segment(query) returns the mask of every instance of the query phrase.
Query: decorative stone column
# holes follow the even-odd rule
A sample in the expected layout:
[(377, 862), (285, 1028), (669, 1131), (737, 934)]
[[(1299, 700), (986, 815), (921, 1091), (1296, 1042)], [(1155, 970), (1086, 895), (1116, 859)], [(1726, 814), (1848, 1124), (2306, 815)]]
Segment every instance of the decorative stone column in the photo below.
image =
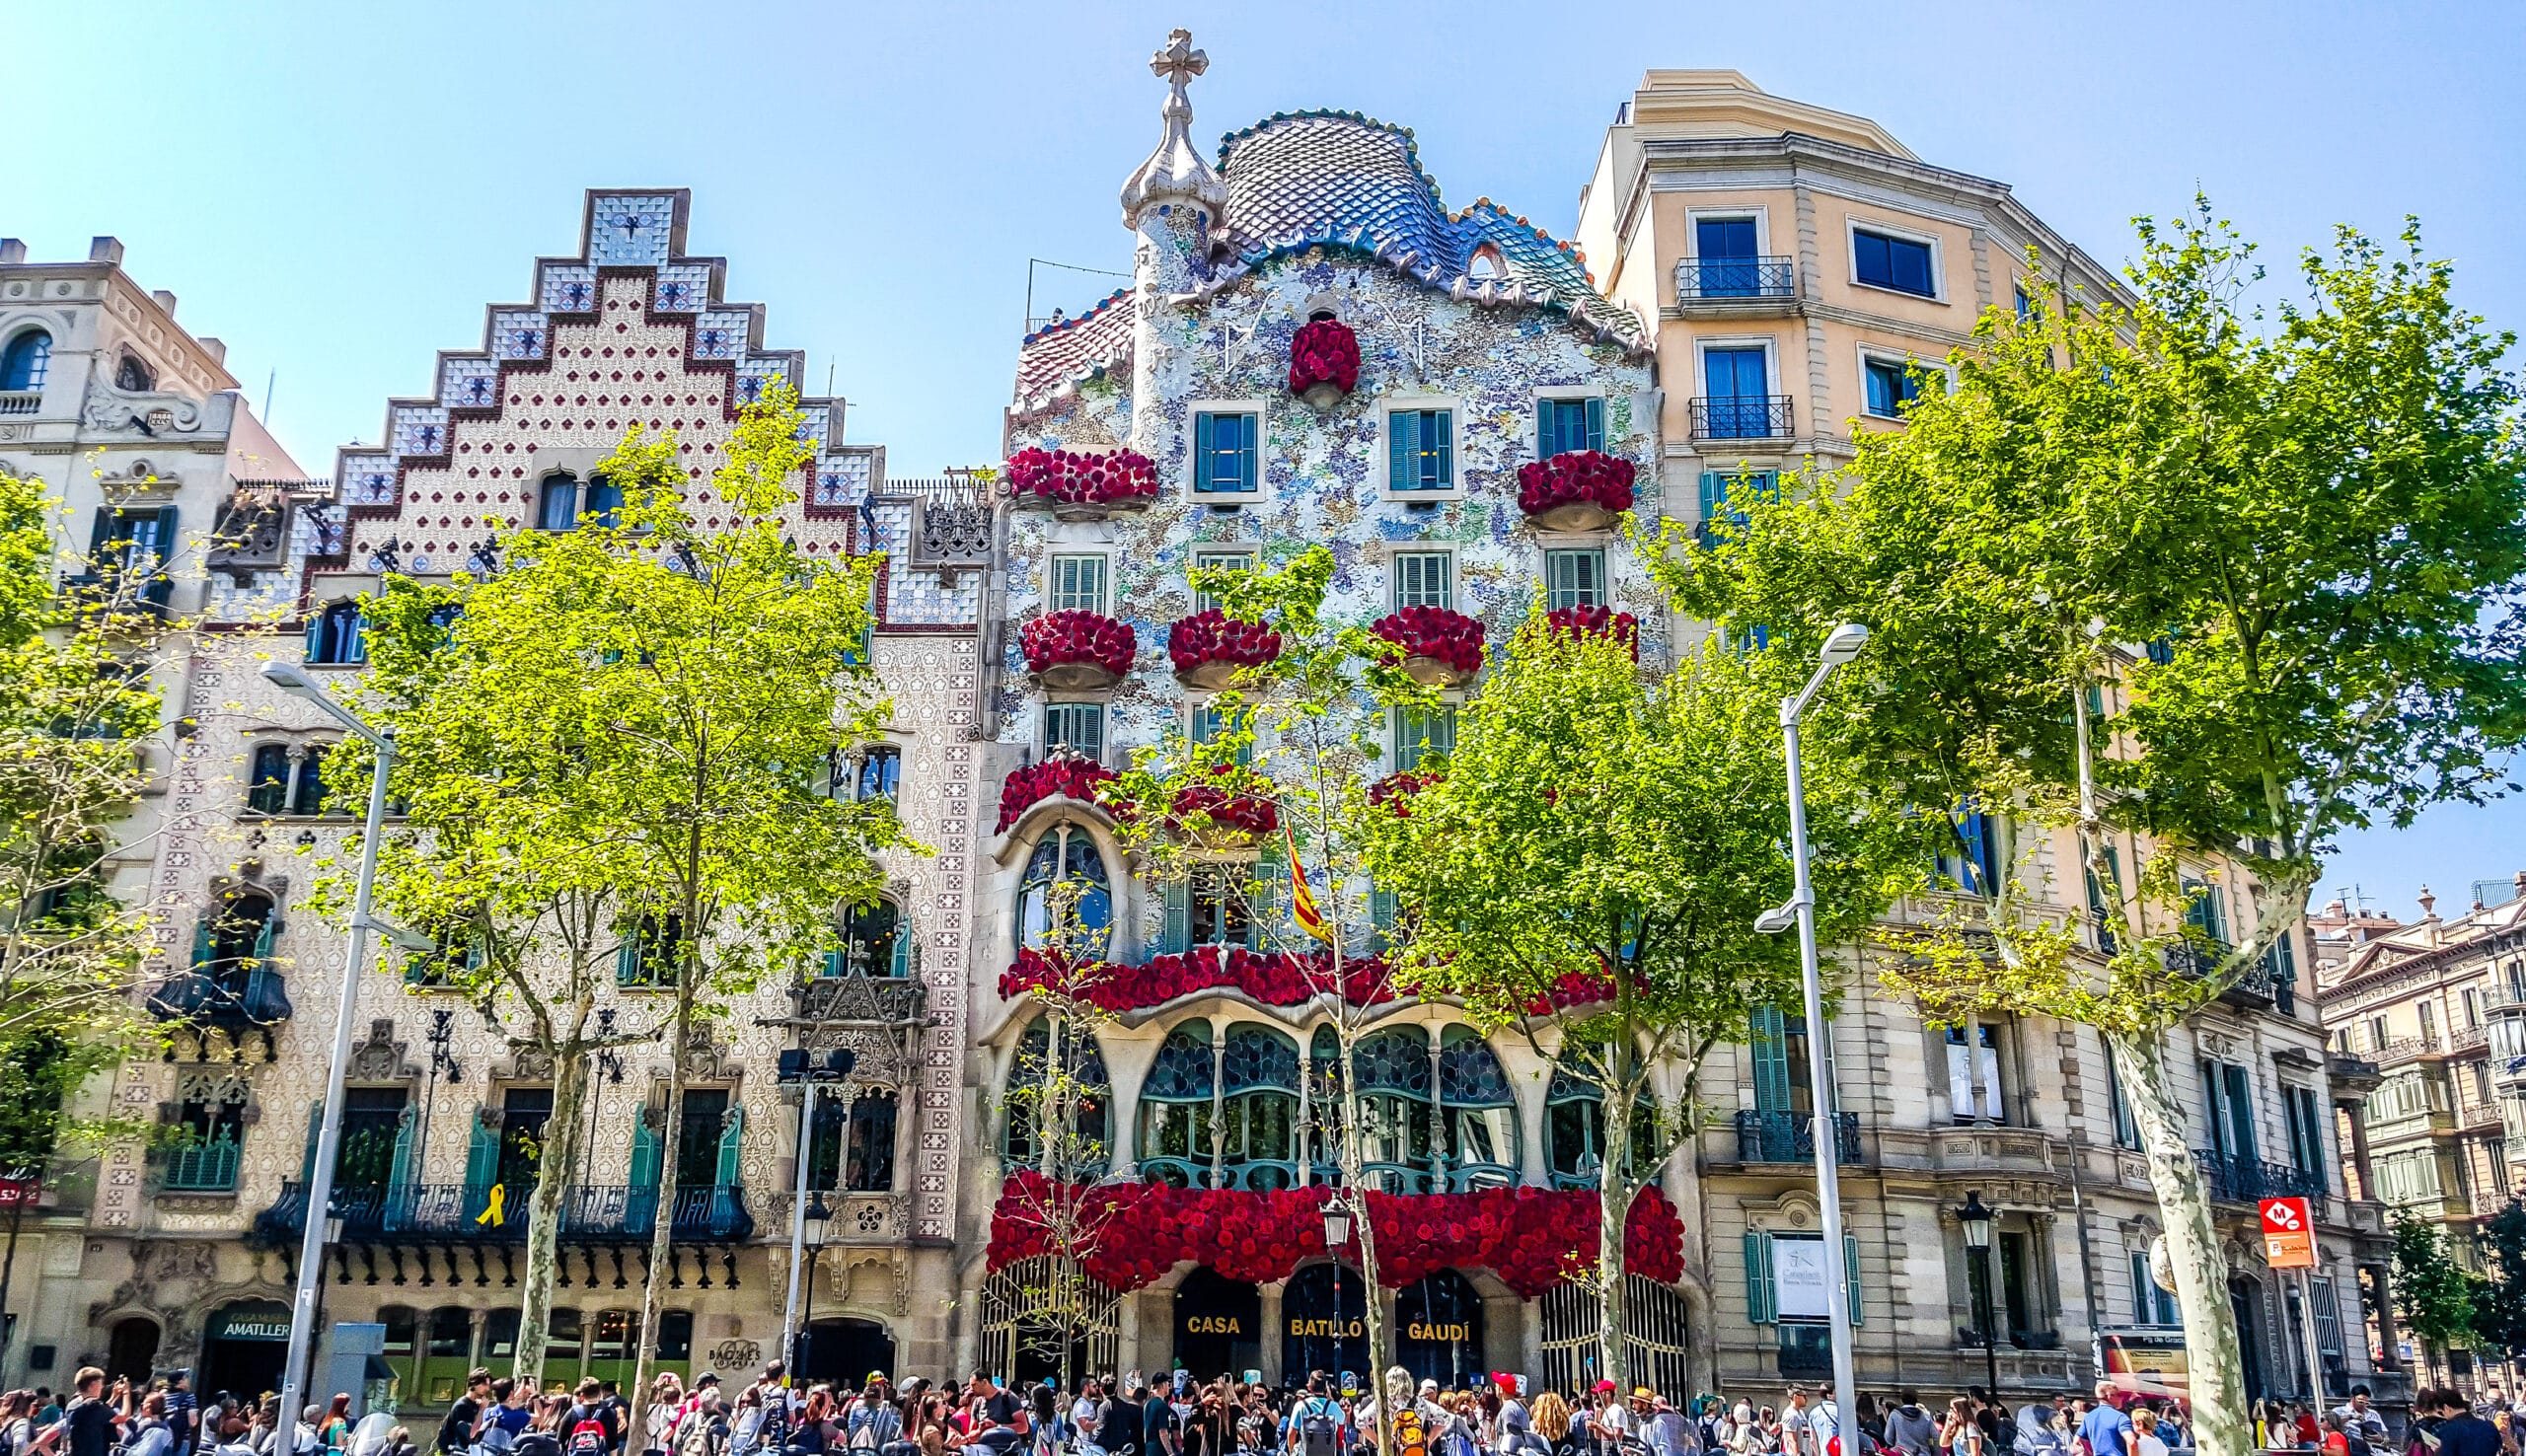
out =
[(1284, 1302), (1287, 1280), (1277, 1280), (1257, 1284), (1259, 1303), (1258, 1361), (1264, 1384), (1277, 1387), (1284, 1379)]

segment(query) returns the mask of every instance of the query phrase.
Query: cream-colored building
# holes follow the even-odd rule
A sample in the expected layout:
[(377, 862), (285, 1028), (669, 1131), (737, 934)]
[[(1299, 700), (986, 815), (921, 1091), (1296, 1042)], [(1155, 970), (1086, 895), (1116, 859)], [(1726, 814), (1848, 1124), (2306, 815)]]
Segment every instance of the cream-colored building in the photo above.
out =
[[(1578, 242), (1606, 295), (1657, 322), (1663, 465), (1674, 515), (1708, 521), (1735, 476), (1846, 465), (1858, 430), (1899, 429), (1907, 364), (1943, 365), (1986, 309), (2021, 307), (2031, 249), (2066, 285), (2097, 297), (2117, 287), (2110, 273), (2019, 203), (2005, 184), (1924, 162), (1874, 121), (1765, 93), (1737, 71), (1651, 71), (1617, 114), (1580, 198)], [(1864, 957), (1846, 973), (1844, 1010), (1832, 1029), (1848, 1226), (1862, 1294), (1857, 1360), (1863, 1385), (1957, 1389), (1985, 1379), (1983, 1297), (1988, 1292), (2003, 1389), (2075, 1389), (2089, 1381), (2098, 1331), (2170, 1324), (2175, 1304), (2145, 1274), (2159, 1213), (2100, 1038), (2090, 1029), (2038, 1017), (1998, 1017), (1943, 1028), (1882, 990)], [(2389, 1270), (2376, 1207), (2351, 1199), (2332, 1135), (2337, 1108), (2356, 1101), (2370, 1069), (2329, 1053), (2312, 1004), (2295, 983), (2308, 947), (2296, 928), (2284, 955), (2171, 1034), (2168, 1058), (2193, 1111), (2195, 1146), (2215, 1195), (2254, 1394), (2295, 1395), (2308, 1385), (2297, 1283), (2264, 1267), (2255, 1200), (2303, 1193), (2317, 1209), (2322, 1263), (2313, 1286), (2319, 1354), (2336, 1395), (2357, 1380), (2393, 1395), (2359, 1339), (2363, 1290), (2384, 1289)], [(1737, 1128), (1704, 1140), (1696, 1170), (1699, 1259), (1715, 1312), (1716, 1379), (1727, 1389), (1825, 1370), (1822, 1311), (1788, 1312), (1776, 1258), (1781, 1239), (1812, 1238), (1818, 1221), (1811, 1172), (1790, 1129), (1805, 1127), (1807, 1038), (1793, 1017), (1713, 1057), (1702, 1095), (1737, 1099)], [(2072, 844), (2041, 843), (2024, 872), (2065, 912), (2088, 908)], [(2235, 867), (2203, 862), (2189, 873), (2208, 888), (2214, 937), (2252, 921), (2251, 885)], [(1999, 1213), (1989, 1257), (1970, 1258), (1956, 1213), (1971, 1193)], [(1997, 867), (1948, 865), (1952, 878)]]

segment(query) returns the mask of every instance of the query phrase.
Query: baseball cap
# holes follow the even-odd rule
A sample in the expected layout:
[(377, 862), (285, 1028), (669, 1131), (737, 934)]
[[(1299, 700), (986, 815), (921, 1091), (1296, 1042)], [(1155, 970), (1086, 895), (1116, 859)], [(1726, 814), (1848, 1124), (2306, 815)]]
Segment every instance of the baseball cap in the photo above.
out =
[(1612, 1393), (1618, 1388), (1610, 1379), (1599, 1379), (1592, 1389), (1597, 1393)]

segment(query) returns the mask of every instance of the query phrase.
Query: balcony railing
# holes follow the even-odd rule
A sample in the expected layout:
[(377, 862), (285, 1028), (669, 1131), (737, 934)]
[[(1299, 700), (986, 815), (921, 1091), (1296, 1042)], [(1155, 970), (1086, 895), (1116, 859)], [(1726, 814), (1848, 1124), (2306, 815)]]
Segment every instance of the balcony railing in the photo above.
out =
[(235, 1191), (239, 1166), (240, 1143), (231, 1136), (180, 1146), (169, 1154), (161, 1183), (163, 1189), (170, 1192), (202, 1193), (225, 1193)]
[(1730, 440), (1789, 438), (1794, 431), (1794, 401), (1789, 396), (1697, 397), (1690, 400), (1690, 431), (1696, 440)]
[(158, 1019), (220, 1027), (270, 1026), (286, 1020), (293, 1014), (281, 974), (264, 968), (241, 972), (233, 966), (213, 965), (170, 976), (148, 998), (148, 1008)]
[(2322, 1170), (2313, 1170), (2197, 1150), (2195, 1154), (2215, 1201), (2254, 1202), (2266, 1198), (2298, 1197), (2321, 1199), (2328, 1195), (2327, 1178)]
[(123, 572), (87, 571), (64, 576), (61, 580), (64, 591), (79, 607), (104, 610), (108, 615), (124, 614), (146, 615), (165, 618), (171, 610), (175, 584), (173, 576), (162, 572), (152, 573), (135, 583)]
[(1795, 293), (1795, 260), (1787, 256), (1759, 256), (1755, 257), (1682, 260), (1676, 264), (1676, 287), (1678, 302), (1789, 298)]
[[(356, 1185), (334, 1190), (333, 1210), (342, 1221), (342, 1239), (355, 1242), (457, 1241), (480, 1243), (513, 1242), (524, 1237), (532, 1212), (532, 1183), (500, 1190), (497, 1216), (493, 1216), (493, 1184)], [(560, 1238), (583, 1243), (639, 1242), (652, 1237), (660, 1197), (657, 1187), (569, 1185), (562, 1190)], [(739, 1185), (680, 1186), (671, 1191), (672, 1238), (685, 1243), (738, 1243), (751, 1237), (755, 1227)], [(257, 1219), (257, 1235), (274, 1244), (299, 1237), (306, 1217), (307, 1191), (303, 1182), (284, 1182), (279, 1199)]]
[(851, 1021), (901, 1024), (922, 1021), (926, 1008), (926, 984), (907, 978), (855, 976), (826, 976), (809, 979), (795, 986), (793, 1003), (797, 1020), (813, 1022)]
[[(1812, 1116), (1788, 1112), (1742, 1110), (1737, 1115), (1738, 1161), (1747, 1163), (1813, 1163), (1816, 1155)], [(1837, 1159), (1844, 1163), (1857, 1163), (1862, 1158), (1856, 1114), (1844, 1112), (1832, 1115)]]
[(0, 392), (0, 416), (29, 415), (39, 412), (42, 391), (38, 389)]

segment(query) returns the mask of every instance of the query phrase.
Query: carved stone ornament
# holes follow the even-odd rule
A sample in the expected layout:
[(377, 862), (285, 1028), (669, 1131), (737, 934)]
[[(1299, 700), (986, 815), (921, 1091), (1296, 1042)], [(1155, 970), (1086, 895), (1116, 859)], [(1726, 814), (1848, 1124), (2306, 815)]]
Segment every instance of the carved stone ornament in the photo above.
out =
[(101, 377), (91, 377), (81, 416), (86, 427), (100, 432), (128, 430), (155, 437), (175, 432), (199, 431), (203, 423), (201, 402), (183, 395), (159, 392), (127, 392), (114, 388)]
[(396, 1026), (392, 1018), (379, 1018), (371, 1021), (366, 1040), (355, 1046), (345, 1068), (349, 1080), (365, 1082), (389, 1082), (415, 1079), (420, 1075), (418, 1068), (406, 1058), (408, 1044), (395, 1036)]
[(272, 486), (245, 486), (234, 489), (219, 509), (205, 560), (208, 569), (242, 576), (257, 571), (280, 569), (287, 564), (289, 502), (286, 491)]
[(549, 1082), (555, 1079), (556, 1063), (552, 1053), (543, 1046), (513, 1043), (512, 1056), (493, 1068), (494, 1081), (528, 1083)]

